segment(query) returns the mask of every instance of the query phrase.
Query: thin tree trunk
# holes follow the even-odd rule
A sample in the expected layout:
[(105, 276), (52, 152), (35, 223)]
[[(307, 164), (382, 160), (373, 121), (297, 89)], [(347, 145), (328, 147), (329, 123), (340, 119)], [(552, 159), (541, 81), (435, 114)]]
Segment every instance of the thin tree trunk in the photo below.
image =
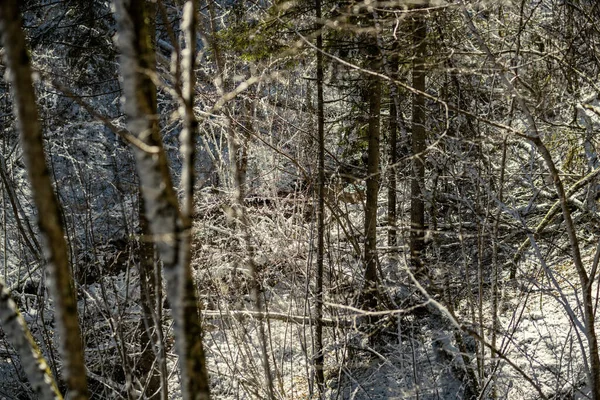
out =
[(316, 284), (315, 288), (316, 296), (315, 312), (316, 316), (315, 335), (315, 354), (314, 358), (316, 381), (320, 397), (324, 392), (324, 372), (323, 335), (323, 285), (324, 263), (324, 254), (325, 248), (324, 244), (325, 228), (324, 220), (325, 206), (324, 196), (325, 184), (325, 161), (324, 118), (324, 96), (323, 87), (324, 73), (322, 48), (323, 49), (322, 19), (321, 0), (315, 0), (316, 16), (316, 27), (317, 31), (316, 46), (317, 50), (316, 54), (317, 66), (316, 74), (317, 84), (317, 119), (318, 141), (318, 197), (316, 214), (317, 218), (317, 249)]
[[(376, 248), (377, 242), (377, 237), (376, 233), (379, 183), (380, 139), (381, 84), (379, 77), (370, 74), (368, 88), (369, 113), (368, 124), (368, 161), (367, 166), (365, 220), (365, 248), (364, 252), (365, 272), (365, 284), (362, 295), (362, 306), (368, 310), (375, 310), (378, 305), (379, 295), (378, 291), (377, 254)], [(371, 65), (373, 70), (379, 71), (380, 61), (378, 51)], [(377, 49), (376, 43), (372, 48)]]
[[(166, 363), (165, 354), (161, 354), (160, 349), (165, 348), (158, 343), (157, 331), (161, 328), (161, 323), (155, 316), (156, 292), (161, 289), (157, 287), (154, 272), (154, 246), (149, 239), (151, 235), (148, 222), (144, 212), (144, 205), (143, 196), (140, 192), (138, 215), (141, 237), (138, 241), (140, 286), (140, 302), (142, 313), (140, 321), (140, 345), (141, 351), (139, 368), (147, 382), (144, 391), (144, 396), (149, 399), (159, 399), (160, 393), (167, 394), (168, 392), (166, 387), (161, 388), (162, 363)], [(155, 373), (155, 362), (159, 368), (160, 374)], [(166, 384), (168, 380), (164, 379), (162, 385)]]
[[(389, 127), (389, 156), (388, 179), (388, 245), (392, 250), (392, 255), (397, 255), (397, 198), (396, 194), (397, 186), (397, 162), (398, 164), (397, 149), (398, 115), (397, 104), (397, 87), (393, 81), (390, 83), (390, 104)], [(397, 79), (398, 61), (398, 55), (395, 53), (391, 55), (390, 64), (391, 75), (392, 81)]]
[[(189, 200), (186, 201), (180, 214), (177, 196), (172, 183), (167, 160), (160, 136), (157, 113), (152, 100), (156, 94), (156, 87), (148, 75), (154, 64), (154, 54), (149, 44), (147, 27), (145, 23), (146, 11), (144, 0), (121, 0), (116, 2), (116, 15), (118, 23), (118, 43), (121, 53), (121, 67), (125, 100), (124, 109), (129, 119), (128, 124), (130, 131), (151, 148), (152, 153), (135, 147), (134, 151), (145, 203), (146, 213), (159, 255), (162, 261), (167, 285), (167, 293), (171, 306), (174, 323), (175, 342), (180, 364), (183, 399), (210, 399), (209, 384), (202, 338), (200, 311), (190, 265), (190, 243), (191, 237), (189, 213)], [(185, 5), (184, 22), (193, 25), (193, 5)], [(183, 133), (182, 141), (186, 141), (186, 133), (193, 136), (194, 132)], [(184, 129), (188, 127), (185, 116)]]
[(0, 1), (0, 30), (4, 47), (6, 63), (10, 71), (11, 85), (25, 159), (35, 204), (38, 211), (38, 223), (46, 244), (45, 248), (51, 279), (51, 288), (53, 297), (63, 365), (63, 375), (69, 391), (69, 399), (83, 400), (88, 398), (87, 381), (85, 372), (84, 355), (77, 313), (77, 305), (74, 289), (74, 284), (70, 271), (67, 245), (59, 211), (59, 204), (52, 185), (47, 165), (32, 79), (32, 72), (24, 35), (21, 29), (21, 20), (16, 0)]
[[(419, 94), (413, 92), (412, 121), (412, 153), (413, 175), (411, 183), (411, 218), (410, 241), (410, 255), (411, 265), (417, 276), (425, 273), (422, 261), (422, 254), (424, 247), (425, 214), (424, 189), (425, 165), (426, 136), (425, 125), (425, 98)], [(415, 48), (415, 54), (412, 67), (412, 87), (419, 92), (425, 92), (425, 71), (426, 23), (423, 18), (417, 17), (414, 22), (413, 37), (413, 44)]]
[[(500, 330), (499, 321), (499, 308), (501, 283), (501, 272), (499, 262), (499, 253), (498, 255), (500, 237), (499, 232), (499, 226), (502, 212), (502, 208), (498, 207), (495, 217), (495, 221), (493, 225), (492, 238), (492, 319), (491, 344), (493, 348), (497, 348), (497, 337)], [(498, 201), (501, 205), (503, 199), (507, 152), (507, 136), (503, 139), (500, 177), (498, 183), (499, 190), (498, 197)], [(491, 398), (497, 398), (496, 376), (494, 375), (492, 378)], [(497, 364), (495, 362), (493, 369), (495, 369)]]
[[(157, 341), (163, 337), (158, 331), (162, 329), (161, 321), (155, 317), (157, 313), (154, 309), (156, 302), (156, 293), (162, 290), (157, 285), (154, 272), (154, 245), (150, 239), (151, 235), (148, 221), (145, 212), (145, 205), (141, 186), (139, 187), (138, 216), (141, 237), (138, 241), (140, 285), (140, 302), (142, 313), (140, 321), (140, 343), (141, 351), (139, 368), (145, 379), (144, 396), (149, 399), (156, 399), (161, 398), (166, 400), (168, 393), (166, 370), (166, 354), (164, 354), (164, 344)], [(147, 4), (148, 10), (148, 26), (149, 36), (153, 49), (156, 49), (155, 38), (155, 31), (156, 5), (150, 2)], [(152, 109), (157, 109), (157, 100), (155, 94), (152, 99)], [(155, 72), (155, 65), (151, 65), (152, 72)], [(158, 366), (159, 374), (155, 373)]]

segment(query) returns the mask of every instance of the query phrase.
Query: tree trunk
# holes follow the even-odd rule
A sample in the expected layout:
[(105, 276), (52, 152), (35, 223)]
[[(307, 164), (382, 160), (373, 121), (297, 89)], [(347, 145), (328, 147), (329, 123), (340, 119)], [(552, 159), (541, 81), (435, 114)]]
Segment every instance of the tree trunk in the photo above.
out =
[[(184, 399), (210, 399), (209, 384), (201, 333), (200, 312), (190, 265), (191, 225), (189, 215), (189, 199), (184, 202), (184, 212), (180, 214), (177, 196), (172, 183), (165, 151), (162, 145), (155, 106), (156, 87), (147, 73), (155, 63), (154, 54), (149, 44), (146, 22), (145, 0), (121, 0), (116, 2), (116, 15), (118, 23), (118, 45), (121, 52), (121, 70), (123, 78), (124, 109), (128, 119), (129, 130), (148, 146), (151, 152), (134, 146), (134, 151), (145, 203), (146, 213), (159, 255), (162, 261), (167, 285), (167, 293), (173, 314), (175, 340), (181, 370), (182, 394)], [(187, 5), (183, 18), (193, 22), (193, 8)], [(187, 115), (184, 119), (184, 129), (197, 127), (194, 123), (188, 124)], [(182, 132), (182, 143), (187, 140), (185, 135), (192, 135), (196, 132)], [(184, 157), (189, 157), (189, 153), (184, 153)]]
[[(158, 341), (162, 336), (157, 333), (162, 327), (156, 310), (156, 294), (160, 289), (157, 285), (154, 272), (154, 246), (149, 239), (151, 235), (148, 222), (144, 212), (144, 203), (142, 194), (140, 193), (138, 212), (141, 237), (138, 241), (140, 285), (140, 303), (142, 313), (139, 326), (140, 332), (140, 345), (141, 351), (139, 369), (144, 378), (147, 382), (144, 397), (150, 399), (160, 399), (160, 392), (165, 395), (161, 398), (165, 399), (168, 392), (166, 387), (161, 387), (161, 374), (163, 379), (162, 385), (167, 384), (166, 369), (161, 368), (166, 361), (166, 353), (159, 351), (165, 347)], [(159, 368), (160, 374), (157, 374), (154, 368), (155, 362)]]
[[(396, 193), (397, 187), (397, 165), (398, 161), (397, 152), (398, 111), (397, 108), (397, 86), (391, 81), (390, 86), (389, 138), (389, 157), (388, 180), (388, 245), (392, 250), (392, 254), (397, 256), (397, 199)], [(395, 53), (391, 55), (390, 64), (390, 69), (391, 77), (394, 81), (397, 77), (398, 63), (398, 57)]]
[(51, 279), (51, 289), (53, 297), (63, 365), (63, 377), (67, 384), (70, 399), (82, 400), (88, 398), (87, 382), (85, 372), (84, 355), (77, 312), (77, 305), (73, 281), (70, 271), (68, 252), (64, 229), (61, 223), (58, 201), (53, 188), (47, 164), (32, 78), (32, 72), (24, 35), (21, 29), (21, 20), (16, 0), (0, 1), (0, 30), (4, 47), (6, 63), (10, 71), (11, 85), (25, 159), (34, 198), (34, 202), (38, 211), (38, 223), (46, 244), (45, 248)]
[[(413, 270), (418, 276), (425, 273), (422, 258), (422, 254), (424, 247), (425, 215), (424, 187), (425, 171), (426, 134), (425, 127), (425, 98), (415, 92), (413, 96), (412, 119), (412, 154), (413, 176), (411, 183), (411, 218), (410, 241), (410, 259)], [(414, 22), (413, 37), (413, 44), (415, 48), (415, 54), (412, 67), (412, 85), (415, 90), (425, 92), (425, 75), (426, 23), (424, 19), (417, 17)]]
[(316, 280), (315, 291), (316, 295), (315, 304), (316, 323), (315, 328), (315, 354), (314, 358), (316, 379), (319, 395), (322, 396), (324, 392), (324, 373), (323, 369), (324, 365), (323, 342), (323, 285), (324, 263), (324, 246), (325, 226), (324, 222), (325, 204), (324, 200), (325, 180), (325, 160), (324, 119), (324, 101), (323, 82), (324, 78), (323, 63), (323, 56), (322, 52), (323, 46), (321, 0), (315, 0), (316, 16), (317, 20), (316, 25), (317, 33), (316, 44), (317, 50), (316, 54), (317, 68), (316, 72), (317, 86), (317, 119), (318, 141), (318, 197), (316, 214), (317, 218), (317, 253)]
[[(377, 265), (378, 261), (376, 248), (377, 242), (377, 237), (376, 233), (379, 183), (380, 139), (381, 82), (378, 76), (370, 75), (368, 85), (369, 114), (368, 119), (368, 154), (366, 188), (365, 225), (365, 248), (364, 252), (365, 272), (365, 283), (362, 295), (362, 306), (367, 310), (376, 310), (379, 298)], [(374, 59), (371, 64), (373, 70), (378, 71), (380, 66), (379, 52), (375, 50)], [(376, 44), (372, 44), (372, 48), (377, 49)]]
[[(150, 399), (167, 399), (168, 393), (166, 367), (166, 355), (164, 351), (164, 343), (159, 342), (163, 336), (160, 331), (162, 330), (161, 319), (156, 317), (161, 314), (154, 308), (160, 306), (156, 301), (156, 294), (161, 291), (154, 274), (154, 245), (150, 239), (151, 235), (147, 218), (145, 214), (145, 206), (141, 186), (139, 186), (138, 217), (141, 237), (138, 241), (140, 286), (140, 302), (142, 314), (140, 321), (140, 345), (141, 351), (139, 365), (140, 372), (145, 380), (144, 397)], [(155, 29), (156, 5), (148, 2), (148, 30), (153, 49), (155, 49)], [(152, 109), (157, 109), (157, 100), (155, 94), (152, 99)], [(155, 65), (151, 65), (152, 71), (155, 72)], [(158, 368), (159, 374), (155, 368), (155, 364)]]

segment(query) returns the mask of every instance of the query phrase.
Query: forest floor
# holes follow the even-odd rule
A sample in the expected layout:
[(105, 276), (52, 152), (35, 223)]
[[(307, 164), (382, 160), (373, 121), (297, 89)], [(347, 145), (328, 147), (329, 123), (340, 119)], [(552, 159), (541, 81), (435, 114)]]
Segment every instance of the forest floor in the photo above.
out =
[[(391, 340), (367, 350), (373, 354), (369, 357), (363, 357), (363, 361), (351, 363), (344, 369), (345, 383), (341, 388), (331, 391), (331, 398), (356, 399), (465, 399), (465, 360), (473, 369), (480, 387), (486, 388), (482, 398), (492, 398), (492, 391), (499, 399), (541, 399), (538, 387), (547, 398), (586, 399), (584, 363), (582, 356), (587, 348), (586, 340), (581, 330), (574, 327), (568, 309), (575, 308), (573, 315), (579, 315), (578, 280), (576, 273), (568, 258), (550, 265), (556, 281), (552, 283), (542, 268), (533, 261), (525, 263), (519, 272), (525, 275), (520, 281), (529, 283), (517, 287), (507, 279), (499, 299), (498, 334), (492, 340), (492, 311), (491, 294), (487, 291), (481, 303), (472, 298), (462, 300), (456, 310), (456, 315), (462, 324), (487, 327), (478, 332), (489, 344), (493, 340), (502, 357), (492, 356), (488, 348), (483, 354), (481, 346), (474, 339), (461, 335), (468, 351), (464, 353), (457, 348), (457, 331), (448, 319), (442, 318), (434, 311), (431, 315), (419, 318), (398, 319), (397, 334)], [(584, 260), (591, 266), (592, 257), (590, 252)]]
[[(452, 311), (463, 326), (486, 327), (477, 331), (489, 343), (494, 342), (502, 356), (494, 356), (469, 335), (459, 332), (454, 324), (425, 296), (417, 291), (401, 268), (401, 262), (393, 263), (384, 256), (381, 263), (385, 289), (393, 304), (388, 305), (375, 336), (365, 323), (365, 315), (354, 307), (364, 272), (355, 251), (360, 223), (350, 228), (330, 230), (327, 239), (325, 318), (324, 340), (326, 399), (463, 399), (468, 397), (468, 371), (472, 372), (485, 398), (510, 399), (539, 399), (539, 389), (547, 398), (586, 399), (584, 359), (586, 339), (577, 325), (581, 314), (578, 293), (579, 280), (568, 256), (556, 259), (545, 268), (530, 255), (520, 265), (518, 281), (511, 281), (504, 274), (498, 301), (497, 335), (492, 337), (492, 297), (490, 286), (482, 287), (481, 302), (477, 286), (470, 289), (473, 295), (459, 294)], [(203, 218), (196, 219), (193, 264), (199, 284), (199, 295), (205, 306), (204, 315), (205, 342), (214, 399), (266, 399), (265, 377), (259, 332), (261, 321), (257, 316), (251, 294), (251, 274), (246, 257), (244, 240), (227, 210), (212, 199), (206, 199)], [(316, 391), (312, 366), (314, 319), (314, 250), (310, 244), (314, 234), (314, 223), (302, 220), (302, 213), (289, 213), (285, 204), (279, 209), (265, 206), (253, 210), (250, 233), (254, 246), (254, 259), (262, 284), (268, 318), (264, 319), (269, 362), (276, 399), (309, 399)], [(140, 308), (124, 304), (136, 304), (138, 281), (136, 268), (106, 276), (82, 289), (80, 305), (84, 328), (91, 333), (86, 338), (90, 371), (107, 375), (107, 367), (119, 371), (120, 337), (136, 334)], [(0, 340), (0, 375), (4, 377), (0, 395), (8, 399), (23, 389), (24, 378), (16, 376), (18, 360), (7, 344)], [(42, 344), (53, 340), (36, 305), (25, 306), (24, 315)], [(582, 249), (585, 265), (592, 265), (595, 247), (590, 244)], [(174, 373), (170, 379), (170, 398), (180, 398)], [(102, 382), (112, 393), (119, 392), (116, 377)], [(169, 372), (175, 370), (176, 357), (171, 349), (169, 356)], [(357, 208), (345, 211), (359, 214), (361, 210)]]
[[(585, 397), (578, 390), (585, 392), (582, 351), (586, 346), (582, 332), (574, 328), (567, 311), (570, 306), (578, 316), (577, 276), (567, 257), (547, 266), (553, 271), (554, 283), (539, 264), (531, 259), (521, 263), (519, 287), (505, 277), (498, 303), (497, 335), (492, 338), (492, 298), (489, 287), (483, 289), (481, 302), (477, 294), (466, 296), (456, 304), (454, 312), (462, 325), (487, 327), (477, 332), (501, 351), (501, 357), (493, 356), (468, 335), (458, 333), (456, 327), (430, 304), (426, 306), (427, 312), (404, 312), (393, 310), (394, 318), (383, 318), (389, 323), (375, 339), (361, 327), (361, 313), (352, 307), (362, 276), (361, 263), (352, 255), (352, 246), (346, 232), (330, 232), (327, 283), (331, 291), (326, 296), (327, 327), (325, 331), (325, 357), (326, 397), (332, 399), (463, 399), (468, 393), (466, 370), (470, 370), (488, 399), (494, 391), (496, 398), (517, 399), (540, 399), (539, 389), (547, 396)], [(265, 319), (270, 365), (277, 397), (284, 399), (307, 399), (315, 390), (311, 362), (314, 345), (310, 315), (313, 305), (310, 238), (315, 227), (290, 220), (298, 216), (285, 217), (266, 208), (254, 215), (250, 234), (256, 245), (255, 259), (263, 284), (269, 318)], [(205, 320), (210, 372), (216, 399), (242, 399), (265, 398), (266, 390), (259, 334), (259, 325), (250, 296), (250, 272), (239, 249), (244, 247), (234, 225), (205, 219), (196, 226), (200, 240), (195, 259), (208, 307)], [(415, 291), (399, 273), (390, 273), (391, 263), (383, 260), (387, 291), (397, 300), (403, 296), (415, 298)], [(427, 298), (418, 294), (417, 298), (426, 303)], [(591, 251), (585, 253), (590, 264)]]

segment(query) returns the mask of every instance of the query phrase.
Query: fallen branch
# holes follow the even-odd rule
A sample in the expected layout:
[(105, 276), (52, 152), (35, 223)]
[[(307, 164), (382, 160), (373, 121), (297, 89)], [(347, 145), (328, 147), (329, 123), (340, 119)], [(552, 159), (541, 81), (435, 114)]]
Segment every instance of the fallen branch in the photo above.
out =
[[(203, 310), (202, 313), (203, 318), (216, 319), (221, 319), (240, 318), (247, 317), (261, 319), (267, 319), (299, 324), (314, 324), (317, 320), (314, 318), (309, 316), (291, 315), (283, 313), (271, 312), (260, 312), (249, 310), (238, 310), (216, 311), (211, 311)], [(332, 327), (348, 327), (353, 325), (353, 321), (335, 318), (322, 318), (321, 321), (323, 326)]]

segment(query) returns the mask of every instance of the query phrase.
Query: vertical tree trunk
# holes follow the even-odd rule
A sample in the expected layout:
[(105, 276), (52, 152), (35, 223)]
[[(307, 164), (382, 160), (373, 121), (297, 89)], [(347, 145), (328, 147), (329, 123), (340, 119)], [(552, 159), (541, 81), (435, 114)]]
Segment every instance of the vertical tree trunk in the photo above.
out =
[[(391, 254), (397, 255), (396, 246), (397, 248), (397, 198), (396, 194), (397, 186), (397, 167), (396, 165), (398, 161), (397, 152), (398, 111), (397, 108), (397, 88), (394, 82), (390, 82), (390, 89), (389, 136), (389, 157), (388, 180), (388, 246), (393, 249)], [(395, 52), (391, 55), (390, 64), (390, 69), (391, 77), (394, 81), (397, 77), (398, 63), (398, 57)]]
[(323, 63), (323, 56), (322, 52), (323, 46), (321, 0), (315, 0), (316, 16), (317, 20), (316, 25), (317, 32), (316, 44), (317, 50), (316, 54), (317, 66), (316, 76), (317, 82), (317, 118), (318, 140), (318, 198), (316, 214), (317, 218), (317, 250), (316, 283), (315, 287), (316, 297), (315, 312), (316, 316), (315, 337), (315, 354), (314, 358), (316, 379), (319, 395), (322, 396), (324, 389), (324, 373), (323, 369), (324, 365), (323, 342), (323, 326), (322, 322), (323, 312), (323, 285), (324, 263), (324, 246), (325, 226), (324, 222), (325, 204), (324, 200), (325, 180), (325, 166), (324, 162), (325, 154), (324, 125), (324, 101), (323, 82), (324, 78)]
[[(121, 0), (116, 2), (116, 15), (118, 23), (118, 43), (121, 53), (121, 70), (123, 78), (124, 109), (129, 119), (128, 124), (129, 130), (148, 146), (152, 151), (134, 148), (137, 166), (144, 197), (146, 213), (159, 255), (162, 261), (167, 285), (167, 293), (171, 306), (174, 323), (175, 342), (181, 371), (182, 393), (184, 399), (210, 399), (209, 384), (202, 339), (199, 304), (196, 295), (190, 264), (191, 225), (190, 220), (190, 199), (186, 197), (181, 212), (171, 178), (166, 156), (160, 137), (157, 113), (153, 100), (156, 88), (148, 73), (155, 64), (145, 21), (146, 15), (145, 0)], [(184, 24), (194, 25), (193, 4), (186, 4), (184, 15)], [(187, 114), (184, 118), (184, 130), (198, 128)], [(182, 132), (182, 143), (189, 147), (189, 135), (194, 135), (194, 130)], [(193, 176), (188, 183), (183, 183), (187, 190), (193, 186)], [(188, 149), (184, 149), (184, 157), (191, 157)], [(193, 56), (190, 62), (189, 68), (193, 68)]]
[[(156, 293), (161, 289), (157, 287), (154, 271), (154, 246), (149, 239), (151, 235), (148, 222), (144, 210), (143, 196), (140, 192), (138, 212), (141, 237), (138, 241), (140, 286), (140, 302), (142, 314), (140, 321), (140, 346), (141, 350), (139, 370), (147, 382), (144, 397), (150, 399), (156, 399), (161, 398), (159, 393), (163, 393), (163, 400), (168, 393), (168, 387), (161, 387), (161, 376), (163, 386), (167, 384), (166, 370), (163, 366), (166, 362), (166, 354), (160, 351), (163, 347), (159, 340), (162, 336), (157, 333), (161, 328), (161, 321), (154, 317), (158, 314), (155, 310), (156, 304)], [(154, 367), (155, 362), (161, 373), (157, 374)]]
[[(377, 224), (377, 214), (379, 183), (380, 139), (381, 84), (380, 79), (376, 76), (370, 75), (368, 83), (369, 114), (368, 119), (368, 161), (367, 166), (365, 220), (365, 248), (364, 252), (365, 272), (365, 284), (362, 295), (362, 306), (368, 310), (376, 310), (378, 303), (379, 295), (378, 291), (377, 256), (376, 246), (377, 242), (376, 228)], [(380, 71), (380, 59), (376, 44), (372, 44), (375, 54), (371, 64), (374, 71)]]
[(67, 245), (60, 217), (58, 200), (54, 192), (47, 165), (32, 79), (32, 72), (24, 35), (21, 29), (21, 20), (16, 0), (0, 1), (0, 30), (4, 47), (6, 63), (10, 71), (11, 85), (25, 159), (36, 207), (38, 211), (38, 224), (46, 243), (45, 250), (51, 277), (51, 289), (53, 297), (63, 365), (63, 377), (67, 384), (70, 399), (82, 400), (88, 398), (87, 382), (85, 372), (84, 355), (78, 318), (76, 297), (74, 291), (74, 284), (70, 271)]
[[(158, 341), (164, 336), (158, 331), (162, 330), (161, 320), (155, 317), (159, 314), (155, 309), (156, 305), (156, 293), (161, 290), (155, 277), (154, 268), (154, 246), (151, 240), (151, 234), (148, 221), (145, 212), (145, 206), (141, 186), (139, 187), (138, 216), (141, 237), (138, 242), (140, 285), (140, 303), (142, 313), (140, 323), (140, 342), (141, 352), (139, 369), (146, 382), (144, 393), (144, 397), (150, 399), (167, 398), (168, 392), (166, 370), (166, 354), (164, 354), (164, 344)], [(155, 29), (156, 5), (150, 2), (147, 4), (148, 10), (148, 33), (152, 48), (155, 49)], [(153, 93), (151, 109), (157, 109), (156, 93)], [(155, 65), (150, 65), (151, 71), (155, 72)], [(159, 374), (155, 368), (155, 364), (158, 368)]]
[[(500, 331), (499, 320), (499, 309), (501, 282), (502, 277), (499, 262), (499, 244), (500, 240), (499, 227), (501, 219), (502, 208), (498, 206), (495, 217), (495, 221), (493, 225), (492, 238), (492, 319), (491, 342), (492, 348), (497, 348), (497, 336)], [(498, 183), (498, 200), (501, 205), (503, 201), (504, 183), (506, 170), (507, 148), (507, 137), (503, 137), (502, 156), (500, 166), (500, 175)], [(497, 398), (497, 392), (496, 377), (494, 376), (492, 381), (491, 398)]]
[[(412, 118), (412, 152), (413, 178), (411, 182), (411, 218), (410, 241), (410, 258), (413, 271), (418, 275), (425, 273), (422, 261), (422, 254), (424, 246), (425, 214), (424, 190), (426, 141), (424, 97), (415, 93), (413, 97)], [(415, 51), (412, 68), (412, 87), (420, 92), (425, 92), (425, 71), (426, 23), (422, 17), (417, 17), (414, 22), (413, 37), (413, 43)]]

